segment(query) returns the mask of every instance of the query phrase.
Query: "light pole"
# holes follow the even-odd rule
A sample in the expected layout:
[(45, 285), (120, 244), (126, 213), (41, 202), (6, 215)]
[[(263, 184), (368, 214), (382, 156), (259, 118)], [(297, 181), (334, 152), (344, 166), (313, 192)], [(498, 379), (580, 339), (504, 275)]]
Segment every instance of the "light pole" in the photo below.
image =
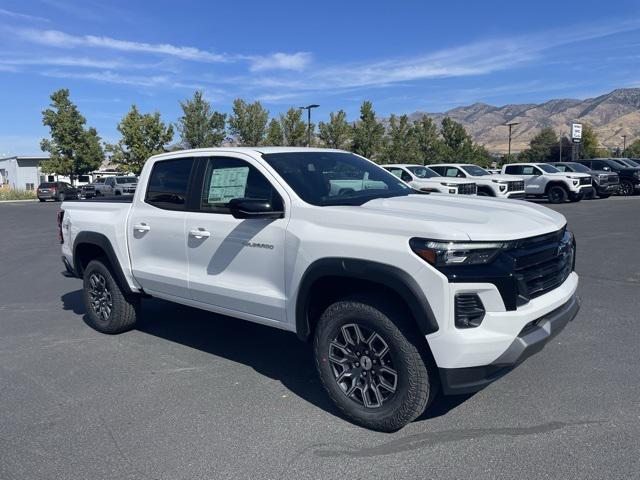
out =
[(321, 105), (315, 104), (310, 104), (310, 105), (298, 107), (302, 110), (307, 110), (308, 116), (308, 132), (307, 147), (309, 147), (311, 143), (311, 110), (320, 106)]
[(626, 155), (625, 154), (624, 152), (626, 151), (626, 139), (627, 135), (622, 135), (621, 137), (623, 140), (623, 147), (622, 156)]
[(510, 162), (511, 160), (511, 150), (512, 130), (513, 126), (517, 125), (521, 122), (510, 122), (505, 125), (509, 127), (508, 140), (508, 158)]

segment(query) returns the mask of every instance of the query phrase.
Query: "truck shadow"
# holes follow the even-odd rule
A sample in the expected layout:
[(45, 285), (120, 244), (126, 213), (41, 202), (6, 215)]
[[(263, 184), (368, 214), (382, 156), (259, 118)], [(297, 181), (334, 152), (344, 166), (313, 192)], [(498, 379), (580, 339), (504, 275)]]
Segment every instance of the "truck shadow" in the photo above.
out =
[[(300, 341), (293, 333), (157, 299), (143, 299), (141, 315), (136, 326), (138, 331), (251, 367), (260, 374), (279, 382), (294, 394), (329, 413), (348, 421), (328, 398), (316, 374), (311, 345)], [(416, 421), (435, 418), (445, 414), (467, 400), (469, 396), (444, 397), (438, 396), (430, 408)], [(83, 316), (86, 323), (86, 316), (81, 289), (62, 295), (63, 308)]]

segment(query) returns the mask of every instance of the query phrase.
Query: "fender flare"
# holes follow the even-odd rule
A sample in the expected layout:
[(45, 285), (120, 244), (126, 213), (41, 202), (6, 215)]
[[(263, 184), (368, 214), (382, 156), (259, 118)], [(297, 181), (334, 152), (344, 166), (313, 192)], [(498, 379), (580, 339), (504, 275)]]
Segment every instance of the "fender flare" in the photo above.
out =
[(545, 187), (545, 195), (549, 193), (550, 188), (554, 186), (559, 186), (563, 188), (567, 193), (568, 195), (571, 191), (572, 190), (568, 187), (566, 182), (561, 180), (552, 180), (548, 182), (547, 183)]
[(404, 300), (411, 312), (422, 334), (426, 335), (436, 332), (439, 328), (438, 324), (427, 299), (414, 278), (404, 271), (394, 266), (373, 261), (349, 258), (333, 257), (316, 260), (308, 267), (301, 279), (296, 297), (295, 311), (297, 336), (305, 342), (311, 334), (310, 318), (308, 316), (312, 285), (323, 277), (336, 276), (368, 281), (380, 284), (394, 291)]
[(105, 235), (97, 232), (83, 231), (76, 236), (73, 246), (73, 267), (75, 272), (78, 277), (82, 278), (82, 270), (77, 253), (78, 247), (82, 245), (93, 245), (98, 247), (104, 251), (116, 280), (123, 291), (129, 293), (138, 293), (133, 291), (129, 285), (110, 241)]

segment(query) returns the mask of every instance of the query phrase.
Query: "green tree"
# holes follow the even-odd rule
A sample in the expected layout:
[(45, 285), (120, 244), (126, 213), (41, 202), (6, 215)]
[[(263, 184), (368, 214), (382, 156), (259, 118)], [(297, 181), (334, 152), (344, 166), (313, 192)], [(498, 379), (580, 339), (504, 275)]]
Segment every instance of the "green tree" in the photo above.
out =
[(77, 107), (69, 98), (69, 89), (62, 89), (52, 93), (50, 108), (43, 111), (43, 124), (50, 129), (50, 138), (42, 140), (40, 144), (42, 150), (49, 153), (50, 158), (41, 163), (41, 168), (44, 173), (54, 173), (71, 177), (72, 184), (76, 176), (87, 173), (98, 168), (104, 159), (104, 152), (97, 131), (93, 128), (85, 129), (86, 120), (80, 113)]
[(240, 98), (233, 101), (233, 112), (229, 119), (229, 124), (230, 130), (240, 144), (244, 146), (256, 146), (261, 144), (265, 136), (269, 114), (268, 110), (264, 109), (259, 101), (249, 104)]
[(448, 117), (445, 117), (442, 122), (441, 133), (445, 146), (449, 148), (454, 156), (458, 156), (469, 151), (472, 142), (463, 125), (455, 121)]
[(284, 143), (284, 135), (281, 123), (277, 119), (273, 118), (269, 123), (267, 130), (266, 138), (264, 142), (265, 145), (274, 146), (282, 146)]
[(306, 123), (302, 119), (302, 113), (301, 109), (291, 108), (285, 113), (280, 115), (280, 122), (284, 135), (285, 145), (290, 146), (305, 146), (307, 142), (307, 138), (308, 132)]
[(206, 101), (201, 91), (195, 91), (192, 98), (180, 103), (183, 113), (178, 122), (178, 129), (181, 136), (182, 143), (185, 148), (200, 148), (220, 146), (225, 137), (225, 127), (226, 115), (216, 111), (212, 111), (210, 103)]
[(434, 163), (439, 156), (442, 149), (442, 143), (439, 138), (436, 124), (430, 117), (423, 115), (420, 119), (414, 122), (412, 132), (415, 139), (416, 145), (418, 152), (418, 161), (423, 164)]
[(417, 144), (417, 140), (407, 115), (403, 115), (398, 117), (392, 114), (389, 120), (389, 127), (384, 147), (380, 158), (383, 163), (416, 163), (420, 155)]
[(553, 157), (554, 150), (558, 145), (558, 137), (552, 128), (548, 127), (544, 127), (541, 131), (530, 140), (528, 148), (521, 152), (520, 157), (522, 159), (529, 162), (544, 162), (558, 159)]
[(351, 128), (347, 122), (346, 117), (346, 113), (342, 110), (340, 110), (336, 113), (330, 113), (329, 122), (319, 122), (319, 137), (325, 147), (336, 149), (346, 149), (349, 147), (351, 132)]
[(167, 144), (173, 140), (173, 129), (172, 125), (166, 126), (162, 121), (159, 112), (142, 114), (138, 111), (136, 105), (132, 105), (131, 109), (123, 118), (117, 127), (122, 137), (117, 144), (107, 146), (112, 155), (112, 161), (117, 164), (122, 165), (124, 169), (135, 174), (139, 174), (148, 158), (153, 155), (167, 151)]
[(582, 137), (580, 145), (580, 157), (585, 159), (603, 157), (609, 156), (610, 152), (606, 149), (600, 146), (597, 135), (591, 126), (587, 124), (584, 124), (582, 130)]
[(380, 152), (383, 145), (383, 137), (385, 132), (385, 128), (381, 123), (377, 121), (373, 106), (370, 101), (364, 101), (360, 109), (360, 117), (353, 127), (352, 131), (353, 141), (352, 147), (354, 152), (367, 158), (374, 159)]
[(640, 139), (634, 141), (629, 145), (627, 147), (623, 152), (623, 156), (629, 158), (640, 158)]

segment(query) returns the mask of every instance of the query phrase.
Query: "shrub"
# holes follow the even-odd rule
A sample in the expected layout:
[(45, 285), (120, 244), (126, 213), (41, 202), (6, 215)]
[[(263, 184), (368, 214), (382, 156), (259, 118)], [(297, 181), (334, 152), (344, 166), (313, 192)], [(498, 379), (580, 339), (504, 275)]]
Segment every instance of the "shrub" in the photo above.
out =
[(14, 189), (0, 189), (0, 201), (11, 200), (29, 200), (38, 198), (35, 191), (31, 191)]

